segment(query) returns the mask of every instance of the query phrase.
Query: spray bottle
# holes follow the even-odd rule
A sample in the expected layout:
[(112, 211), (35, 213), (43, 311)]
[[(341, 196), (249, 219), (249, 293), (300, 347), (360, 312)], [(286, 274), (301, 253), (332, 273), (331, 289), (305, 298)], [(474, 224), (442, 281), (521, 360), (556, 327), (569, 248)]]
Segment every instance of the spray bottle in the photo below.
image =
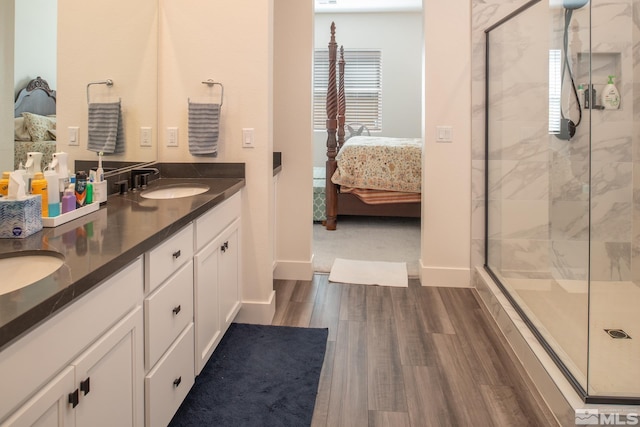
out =
[[(58, 176), (59, 182), (58, 188), (61, 193), (69, 186), (70, 182), (68, 167), (67, 168), (68, 153), (62, 152), (57, 152), (52, 155), (52, 161), (50, 167), (52, 169), (56, 172)], [(62, 193), (59, 197), (62, 198)]]

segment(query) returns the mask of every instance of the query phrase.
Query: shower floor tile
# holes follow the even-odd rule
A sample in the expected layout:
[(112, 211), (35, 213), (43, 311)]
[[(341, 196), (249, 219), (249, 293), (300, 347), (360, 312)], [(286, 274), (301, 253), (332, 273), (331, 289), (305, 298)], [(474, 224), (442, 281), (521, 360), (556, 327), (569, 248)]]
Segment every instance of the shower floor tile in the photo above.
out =
[[(589, 286), (585, 280), (516, 279), (511, 278), (502, 280), (522, 308), (581, 384), (586, 387), (588, 377), (589, 395), (618, 396), (640, 396), (640, 312), (640, 287), (631, 282), (592, 281), (590, 286), (591, 296), (589, 300)], [(605, 328), (622, 329), (630, 335), (632, 339), (613, 339), (605, 332)]]

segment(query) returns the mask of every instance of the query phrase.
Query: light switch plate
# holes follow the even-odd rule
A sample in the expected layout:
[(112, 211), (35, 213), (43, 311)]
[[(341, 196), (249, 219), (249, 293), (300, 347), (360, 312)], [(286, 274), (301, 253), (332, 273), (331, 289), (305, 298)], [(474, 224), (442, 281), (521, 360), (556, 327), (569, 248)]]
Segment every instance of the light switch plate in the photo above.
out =
[(152, 145), (152, 128), (150, 127), (141, 127), (140, 138), (140, 146), (143, 147), (151, 147)]
[(450, 126), (436, 126), (436, 142), (452, 142), (452, 127)]
[(178, 128), (176, 127), (168, 127), (167, 130), (167, 147), (178, 147)]
[(252, 128), (243, 128), (242, 131), (242, 146), (245, 148), (253, 148), (255, 147), (254, 140), (254, 129)]
[(71, 146), (79, 146), (79, 127), (68, 127), (68, 145)]

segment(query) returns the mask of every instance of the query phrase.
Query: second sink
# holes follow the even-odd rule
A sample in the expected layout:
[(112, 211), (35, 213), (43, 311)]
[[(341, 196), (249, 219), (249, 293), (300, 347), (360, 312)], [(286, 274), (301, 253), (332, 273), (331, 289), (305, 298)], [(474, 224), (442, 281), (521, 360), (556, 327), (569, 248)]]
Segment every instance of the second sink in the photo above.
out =
[(173, 185), (168, 185), (155, 189), (150, 189), (142, 192), (140, 197), (151, 199), (171, 199), (188, 197), (204, 193), (208, 191), (210, 187), (203, 184), (171, 184)]

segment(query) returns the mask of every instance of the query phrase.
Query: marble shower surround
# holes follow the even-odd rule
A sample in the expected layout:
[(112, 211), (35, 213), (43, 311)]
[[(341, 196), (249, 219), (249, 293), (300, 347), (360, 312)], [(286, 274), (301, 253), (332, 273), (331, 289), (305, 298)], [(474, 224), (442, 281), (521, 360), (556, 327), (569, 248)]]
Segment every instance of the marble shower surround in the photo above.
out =
[[(494, 257), (491, 262), (507, 277), (579, 282), (588, 278), (603, 284), (614, 296), (620, 289), (615, 283), (638, 281), (640, 276), (640, 144), (635, 135), (640, 135), (640, 98), (640, 74), (632, 53), (640, 51), (639, 1), (629, 0), (610, 2), (592, 1), (592, 47), (596, 65), (593, 71), (593, 81), (600, 94), (609, 74), (617, 74), (617, 85), (622, 97), (621, 109), (614, 111), (587, 111), (576, 137), (569, 143), (548, 135), (546, 127), (546, 104), (541, 116), (532, 95), (537, 89), (545, 104), (547, 99), (547, 83), (540, 89), (534, 75), (540, 64), (523, 67), (526, 62), (524, 55), (500, 53), (502, 61), (509, 65), (500, 77), (520, 79), (508, 84), (501, 82), (501, 97), (497, 99), (492, 95), (492, 108), (501, 126), (490, 128), (493, 148), (489, 155), (502, 161), (489, 161), (491, 198), (489, 224), (489, 248)], [(484, 29), (527, 2), (473, 0), (472, 29), (473, 44), (472, 57), (472, 266), (481, 266), (484, 262), (484, 160), (485, 48)], [(586, 83), (584, 62), (588, 52), (588, 14), (577, 11), (572, 22), (570, 45), (572, 64), (581, 63), (576, 72), (578, 82)], [(550, 23), (546, 2), (533, 6), (544, 13), (543, 23), (555, 29), (553, 33), (539, 35), (545, 39), (547, 53), (550, 46), (561, 46), (562, 18), (560, 13)], [(511, 38), (525, 36), (523, 43), (535, 46), (527, 34), (545, 33), (544, 27), (533, 28), (527, 19), (518, 25)], [(591, 313), (595, 323), (606, 321), (607, 312), (600, 310)], [(542, 119), (542, 124), (519, 116), (519, 112), (529, 112), (529, 118)], [(583, 320), (584, 332), (578, 341), (586, 343), (587, 324)], [(494, 46), (492, 34), (492, 54), (504, 46)], [(616, 393), (615, 384), (611, 384), (607, 392)], [(516, 101), (522, 101), (528, 106), (519, 109)], [(537, 220), (527, 217), (533, 213), (539, 216)], [(574, 108), (570, 118), (578, 119)], [(546, 68), (547, 60), (539, 61)], [(592, 363), (601, 363), (595, 357)]]

